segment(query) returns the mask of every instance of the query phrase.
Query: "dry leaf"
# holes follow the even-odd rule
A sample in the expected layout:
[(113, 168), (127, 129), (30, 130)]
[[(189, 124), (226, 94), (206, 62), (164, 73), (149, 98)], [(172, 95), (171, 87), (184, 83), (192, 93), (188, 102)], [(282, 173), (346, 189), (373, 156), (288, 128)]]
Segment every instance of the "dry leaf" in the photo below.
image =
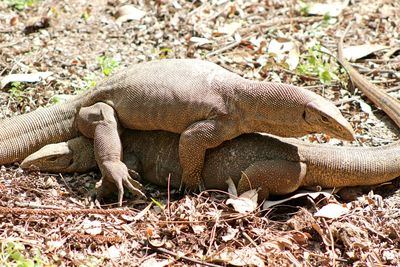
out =
[(153, 203), (149, 203), (146, 207), (147, 208), (145, 208), (135, 216), (133, 218), (134, 221), (139, 220), (148, 212), (151, 207)]
[(101, 233), (102, 231), (102, 226), (100, 221), (94, 220), (94, 221), (87, 219), (85, 219), (82, 224), (82, 226), (86, 233), (90, 234), (91, 235), (97, 235)]
[(212, 43), (212, 41), (208, 40), (210, 39), (199, 37), (191, 37), (190, 40), (190, 42), (194, 43), (197, 48), (197, 46), (201, 46), (203, 45)]
[(324, 190), (326, 191), (314, 192), (301, 192), (290, 197), (279, 200), (273, 201), (268, 201), (270, 200), (265, 201), (263, 205), (263, 209), (266, 209), (276, 205), (278, 205), (291, 200), (302, 197), (307, 196), (312, 197), (310, 198), (315, 199), (321, 195), (323, 195), (327, 198), (333, 197), (332, 196), (332, 190)]
[(114, 245), (110, 247), (107, 250), (107, 256), (111, 259), (115, 260), (121, 257), (121, 253), (120, 249), (119, 249)]
[(51, 240), (46, 242), (46, 252), (52, 252), (59, 249), (60, 248), (65, 244), (65, 239), (63, 240), (53, 240), (55, 241)]
[(295, 42), (292, 41), (288, 39), (282, 38), (278, 38), (280, 39), (274, 39), (269, 43), (267, 51), (269, 55), (271, 55), (277, 63), (283, 63), (287, 64), (290, 70), (294, 70), (297, 66), (299, 62), (299, 49)]
[(15, 82), (38, 82), (42, 80), (47, 78), (53, 74), (53, 72), (35, 72), (37, 73), (25, 74), (11, 74), (6, 76), (1, 80), (0, 84), (0, 88), (3, 89), (8, 83)]
[(307, 13), (313, 15), (320, 15), (324, 16), (327, 15), (331, 17), (336, 17), (340, 15), (345, 7), (348, 5), (349, 1), (348, 0), (346, 1), (341, 1), (326, 3), (305, 3), (304, 6), (307, 10)]
[(226, 204), (230, 204), (233, 206), (234, 210), (240, 213), (245, 213), (252, 212), (257, 209), (257, 204), (258, 194), (256, 189), (252, 189), (252, 190), (247, 191), (242, 194), (238, 197), (234, 197), (234, 196), (226, 201)]
[(333, 203), (329, 203), (321, 208), (320, 210), (315, 213), (314, 214), (315, 217), (322, 217), (329, 218), (334, 219), (332, 218), (337, 218), (349, 212), (351, 210), (345, 206), (338, 204)]
[(350, 61), (356, 61), (356, 60), (364, 57), (372, 53), (385, 49), (390, 48), (387, 46), (376, 44), (365, 44), (363, 45), (353, 46), (347, 47), (343, 49), (343, 54), (345, 58), (346, 59)]
[(237, 193), (237, 189), (235, 184), (231, 178), (229, 178), (225, 181), (228, 185), (228, 193), (231, 195), (235, 196), (239, 195)]
[(132, 20), (134, 20), (138, 21), (146, 15), (146, 12), (143, 11), (136, 8), (135, 6), (131, 5), (124, 5), (119, 8), (117, 12), (117, 17), (116, 22), (118, 25), (122, 25), (122, 23)]
[(372, 109), (370, 105), (365, 102), (361, 99), (357, 99), (356, 101), (358, 102), (362, 111), (370, 115), (370, 117), (373, 113), (372, 114)]
[(245, 249), (231, 250), (225, 250), (218, 254), (214, 260), (216, 260), (235, 266), (253, 266), (264, 267), (265, 265), (263, 260), (257, 256), (256, 257), (257, 252), (255, 248), (243, 248)]
[(223, 237), (222, 235), (222, 240), (226, 242), (232, 240), (236, 235), (239, 231), (238, 229), (233, 228), (229, 226), (228, 225), (227, 232)]
[(228, 36), (232, 36), (241, 26), (241, 23), (237, 22), (231, 22), (233, 23), (225, 24), (225, 25), (218, 28), (218, 32), (216, 33), (223, 34), (224, 34)]
[(193, 231), (195, 234), (199, 234), (203, 232), (204, 232), (204, 231), (206, 227), (203, 225), (199, 225), (193, 224), (195, 225), (191, 225), (191, 227)]
[(170, 262), (169, 260), (158, 260), (155, 258), (151, 258), (146, 260), (139, 265), (141, 267), (162, 267), (167, 266), (171, 263)]

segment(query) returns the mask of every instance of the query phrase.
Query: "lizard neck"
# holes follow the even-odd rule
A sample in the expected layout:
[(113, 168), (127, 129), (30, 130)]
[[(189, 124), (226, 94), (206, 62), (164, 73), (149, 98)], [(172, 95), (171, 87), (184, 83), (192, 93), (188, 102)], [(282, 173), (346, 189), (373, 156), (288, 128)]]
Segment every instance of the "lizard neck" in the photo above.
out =
[(303, 116), (306, 104), (311, 101), (311, 97), (306, 94), (297, 87), (290, 85), (278, 83), (272, 83), (246, 80), (239, 85), (235, 87), (235, 103), (238, 116), (239, 126), (243, 132), (266, 132), (277, 135), (284, 136), (300, 136), (308, 133), (308, 127), (305, 123)]

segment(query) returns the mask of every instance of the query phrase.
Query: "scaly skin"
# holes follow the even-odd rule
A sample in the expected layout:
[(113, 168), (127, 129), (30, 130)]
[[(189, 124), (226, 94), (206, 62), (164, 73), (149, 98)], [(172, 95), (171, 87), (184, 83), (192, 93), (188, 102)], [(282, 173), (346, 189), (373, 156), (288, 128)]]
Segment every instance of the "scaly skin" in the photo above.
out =
[[(341, 147), (326, 145), (312, 144), (289, 138), (281, 138), (258, 134), (244, 134), (215, 148), (207, 150), (203, 173), (205, 188), (227, 190), (227, 185), (224, 181), (230, 177), (239, 185), (239, 191), (243, 192), (250, 188), (247, 179), (251, 182), (253, 188), (262, 188), (259, 192), (260, 199), (266, 197), (270, 194), (286, 194), (294, 191), (301, 186), (320, 186), (324, 188), (378, 184), (392, 179), (400, 175), (400, 144), (396, 143), (387, 146), (366, 148), (362, 147)], [(121, 137), (124, 149), (124, 160), (129, 168), (137, 170), (145, 181), (163, 186), (167, 186), (167, 177), (171, 176), (171, 186), (176, 188), (180, 187), (182, 170), (180, 166), (178, 153), (179, 135), (167, 132), (155, 131), (138, 131), (126, 130)], [(68, 142), (49, 145), (26, 158), (20, 165), (24, 168), (34, 165), (43, 171), (58, 172), (84, 172), (96, 167), (92, 141), (81, 136)]]
[[(98, 85), (96, 89), (88, 92), (63, 105), (64, 113), (55, 113), (56, 107), (12, 118), (0, 124), (0, 134), (1, 152), (0, 165), (22, 159), (44, 145), (60, 141), (66, 141), (77, 135), (78, 131), (87, 137), (94, 139), (95, 157), (103, 176), (103, 180), (116, 184), (119, 192), (119, 203), (122, 204), (123, 184), (133, 193), (139, 193), (130, 181), (128, 170), (121, 161), (122, 155), (121, 143), (118, 131), (119, 127), (142, 130), (163, 130), (181, 134), (179, 142), (179, 159), (183, 168), (182, 181), (188, 189), (194, 189), (199, 185), (206, 149), (214, 147), (243, 133), (256, 132), (266, 132), (283, 136), (299, 136), (312, 132), (324, 132), (343, 139), (350, 140), (354, 139), (352, 129), (334, 105), (320, 96), (309, 91), (294, 86), (275, 83), (267, 83), (247, 80), (212, 63), (195, 59), (166, 60), (137, 64), (111, 77)], [(8, 142), (11, 132), (20, 143), (16, 151), (14, 143)], [(20, 126), (15, 120), (26, 120), (26, 124)], [(54, 133), (49, 133), (47, 128), (58, 128)], [(26, 138), (26, 133), (31, 133), (30, 138)], [(5, 131), (3, 125), (8, 125)]]
[[(244, 191), (250, 188), (249, 182), (253, 188), (261, 187), (260, 197), (266, 197), (270, 194), (285, 194), (293, 191), (302, 186), (319, 186), (326, 188), (377, 184), (391, 180), (400, 175), (400, 142), (380, 147), (340, 147), (325, 145), (310, 144), (293, 139), (275, 137), (257, 134), (245, 134), (207, 151), (203, 174), (205, 188), (224, 189), (228, 188), (224, 180), (231, 177), (239, 186), (239, 191)], [(124, 131), (122, 137), (126, 165), (130, 168), (138, 170), (146, 181), (165, 186), (169, 175), (171, 175), (171, 185), (179, 188), (181, 171), (178, 156), (179, 135), (163, 132)], [(77, 138), (64, 143), (48, 145), (34, 154), (25, 159), (21, 166), (26, 168), (33, 164), (43, 171), (64, 172), (83, 172), (96, 167), (92, 142), (84, 138)], [(343, 37), (339, 44), (339, 58), (349, 71), (351, 77), (359, 88), (368, 96), (375, 93), (378, 89), (369, 82), (344, 60), (342, 50)], [(400, 110), (400, 104), (379, 91), (379, 96), (376, 100), (381, 108), (389, 114), (394, 114), (390, 108)], [(391, 118), (400, 126), (398, 115)]]

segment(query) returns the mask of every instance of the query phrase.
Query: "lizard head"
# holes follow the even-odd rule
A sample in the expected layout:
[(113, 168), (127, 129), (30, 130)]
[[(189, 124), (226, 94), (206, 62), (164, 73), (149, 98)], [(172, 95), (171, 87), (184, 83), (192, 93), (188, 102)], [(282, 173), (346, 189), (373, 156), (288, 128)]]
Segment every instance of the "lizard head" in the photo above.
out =
[(350, 124), (342, 115), (338, 108), (332, 104), (332, 103), (321, 97), (316, 100), (309, 102), (305, 107), (303, 115), (304, 120), (309, 124), (311, 129), (312, 129), (316, 132), (323, 132), (333, 137), (344, 140), (350, 141), (354, 141), (354, 132)]
[(35, 165), (39, 170), (49, 172), (81, 172), (88, 171), (96, 167), (96, 163), (94, 159), (94, 152), (89, 140), (83, 137), (79, 137), (66, 142), (46, 145), (34, 153), (25, 158), (20, 164), (21, 168), (25, 169)]
[(239, 105), (241, 117), (241, 125), (245, 132), (264, 132), (285, 137), (297, 137), (312, 133), (325, 133), (333, 137), (350, 141), (354, 140), (354, 132), (350, 124), (342, 115), (339, 109), (331, 102), (319, 95), (306, 89), (286, 84), (276, 83), (256, 82), (251, 82), (249, 87), (242, 91)]

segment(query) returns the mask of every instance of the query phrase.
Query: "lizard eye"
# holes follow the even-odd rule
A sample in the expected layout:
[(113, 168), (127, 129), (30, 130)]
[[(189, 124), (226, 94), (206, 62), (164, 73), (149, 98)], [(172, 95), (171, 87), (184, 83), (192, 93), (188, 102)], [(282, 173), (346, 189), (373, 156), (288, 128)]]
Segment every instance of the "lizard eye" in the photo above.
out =
[(51, 157), (50, 157), (46, 160), (52, 162), (53, 162), (57, 160), (57, 156), (53, 156)]
[(325, 123), (329, 123), (329, 118), (323, 115), (321, 117), (321, 121)]

